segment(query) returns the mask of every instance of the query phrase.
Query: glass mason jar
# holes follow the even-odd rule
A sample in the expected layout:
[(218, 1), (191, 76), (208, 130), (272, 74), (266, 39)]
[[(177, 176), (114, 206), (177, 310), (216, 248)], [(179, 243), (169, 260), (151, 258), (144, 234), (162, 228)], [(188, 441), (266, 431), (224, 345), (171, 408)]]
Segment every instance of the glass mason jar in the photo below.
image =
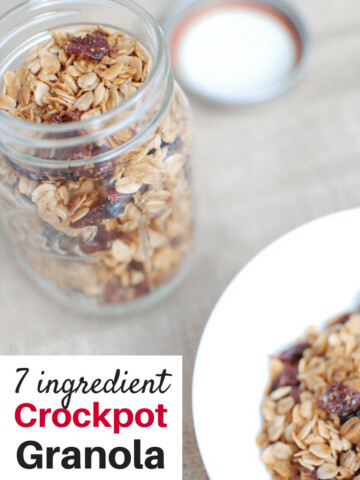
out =
[(0, 79), (8, 71), (15, 71), (33, 48), (48, 43), (53, 29), (63, 29), (68, 32), (86, 26), (100, 25), (123, 30), (140, 42), (152, 60), (152, 66), (147, 79), (136, 92), (113, 108), (98, 116), (81, 121), (58, 124), (31, 123), (0, 111), (0, 196), (2, 220), (15, 251), (16, 258), (33, 280), (50, 296), (78, 311), (100, 314), (126, 312), (149, 305), (166, 295), (184, 276), (194, 245), (191, 167), (190, 163), (191, 143), (189, 106), (179, 86), (174, 82), (167, 48), (160, 28), (149, 14), (139, 6), (127, 0), (34, 0), (23, 3), (0, 18)]

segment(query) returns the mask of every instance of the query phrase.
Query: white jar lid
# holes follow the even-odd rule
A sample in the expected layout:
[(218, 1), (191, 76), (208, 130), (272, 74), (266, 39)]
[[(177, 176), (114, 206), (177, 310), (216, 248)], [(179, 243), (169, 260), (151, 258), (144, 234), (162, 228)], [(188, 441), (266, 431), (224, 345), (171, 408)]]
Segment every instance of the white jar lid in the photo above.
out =
[(176, 78), (187, 90), (199, 96), (215, 102), (232, 105), (245, 105), (265, 101), (282, 93), (296, 83), (303, 72), (309, 49), (309, 35), (304, 22), (292, 6), (282, 0), (179, 0), (169, 11), (163, 22), (163, 28), (169, 43), (173, 66)]

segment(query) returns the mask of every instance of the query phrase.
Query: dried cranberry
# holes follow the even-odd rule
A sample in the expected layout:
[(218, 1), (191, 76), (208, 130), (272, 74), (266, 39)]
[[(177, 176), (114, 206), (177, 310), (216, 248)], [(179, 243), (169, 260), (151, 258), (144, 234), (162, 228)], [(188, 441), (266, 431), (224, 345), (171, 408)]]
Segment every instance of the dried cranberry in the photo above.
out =
[(316, 469), (313, 470), (303, 469), (301, 475), (301, 480), (318, 480)]
[(351, 388), (343, 382), (338, 382), (330, 385), (319, 397), (317, 403), (320, 408), (330, 413), (334, 413), (342, 417), (347, 416), (359, 409), (360, 405), (360, 392)]
[(302, 390), (297, 386), (293, 387), (292, 388), (290, 394), (293, 398), (295, 400), (295, 404), (300, 404), (301, 402), (300, 394), (302, 393)]
[(352, 315), (351, 313), (347, 313), (342, 315), (337, 318), (335, 324), (341, 324), (343, 325), (348, 322), (348, 321)]
[(121, 203), (125, 205), (133, 196), (133, 194), (122, 194), (117, 192), (115, 188), (114, 183), (111, 184), (106, 186), (106, 194), (108, 198), (109, 202), (110, 202), (115, 205), (116, 204)]
[(176, 137), (176, 139), (171, 143), (167, 143), (163, 141), (162, 141), (161, 145), (161, 149), (167, 147), (167, 157), (171, 155), (178, 150), (181, 146), (181, 141), (180, 137)]
[(104, 218), (109, 219), (118, 217), (124, 210), (126, 203), (127, 202), (121, 202), (114, 204), (110, 202), (107, 202), (104, 209), (103, 216)]
[(135, 286), (134, 288), (135, 292), (135, 297), (137, 298), (142, 296), (150, 292), (150, 287), (147, 281), (146, 280), (140, 284)]
[(68, 109), (61, 112), (56, 113), (52, 114), (52, 123), (58, 124), (62, 123), (66, 123), (76, 121), (80, 121), (82, 114), (80, 111), (73, 111)]
[(90, 207), (89, 212), (83, 217), (76, 221), (70, 221), (71, 227), (76, 228), (82, 228), (97, 225), (101, 222), (103, 218), (103, 214), (105, 206), (105, 200), (101, 199)]
[(149, 191), (150, 187), (149, 185), (143, 184), (142, 185), (140, 188), (139, 192), (142, 194), (148, 191)]
[(110, 184), (112, 185), (107, 185), (105, 189), (108, 200), (104, 210), (104, 218), (115, 218), (119, 216), (123, 212), (126, 205), (133, 196), (132, 194), (121, 194), (116, 191), (114, 184)]
[[(94, 179), (101, 178), (107, 178), (111, 176), (113, 166), (111, 161), (102, 161), (80, 167), (75, 167), (70, 164), (69, 169), (63, 173), (77, 178), (90, 178)], [(65, 160), (74, 161), (88, 159), (102, 154), (108, 151), (110, 149), (104, 145), (98, 145), (95, 143), (91, 143), (64, 150), (61, 151), (58, 157), (59, 160)]]
[(104, 145), (99, 145), (95, 143), (91, 143), (86, 145), (85, 150), (84, 148), (78, 153), (79, 157), (82, 156), (85, 158), (98, 156), (110, 150), (110, 148)]
[(109, 150), (109, 148), (103, 145), (99, 145), (95, 143), (89, 143), (91, 144), (86, 144), (66, 149), (62, 149), (57, 156), (57, 159), (62, 160), (81, 160), (94, 157), (102, 154)]
[(349, 415), (345, 416), (340, 416), (341, 425), (345, 424), (347, 421), (354, 417), (360, 418), (360, 411), (358, 410), (353, 412)]
[(109, 53), (110, 49), (109, 43), (106, 39), (105, 35), (97, 30), (92, 33), (89, 33), (84, 36), (75, 36), (69, 39), (65, 46), (66, 52), (70, 54), (74, 54), (83, 58), (95, 60), (102, 60), (103, 57)]
[(285, 351), (279, 355), (279, 358), (282, 362), (292, 364), (297, 364), (301, 359), (305, 350), (310, 347), (309, 343), (304, 342), (296, 345)]
[(132, 260), (129, 265), (129, 269), (131, 270), (140, 271), (144, 271), (144, 267), (143, 263), (139, 262), (135, 260)]
[(107, 284), (105, 290), (106, 299), (106, 303), (110, 303), (110, 304), (119, 302), (128, 300), (127, 299), (127, 295), (129, 290), (125, 288), (121, 285), (120, 280), (118, 277), (113, 277)]
[(72, 182), (77, 182), (80, 178), (80, 176), (74, 171), (73, 171), (69, 168), (68, 170), (62, 171), (61, 172), (61, 177), (63, 177), (71, 181)]
[(279, 388), (287, 386), (293, 386), (295, 387), (299, 385), (297, 378), (298, 373), (298, 369), (297, 365), (293, 365), (287, 364), (284, 368), (275, 378), (271, 386), (270, 393)]
[(49, 177), (45, 172), (41, 171), (31, 171), (27, 169), (21, 167), (5, 156), (6, 163), (11, 167), (14, 171), (27, 177), (28, 179), (38, 181), (44, 181), (49, 179)]

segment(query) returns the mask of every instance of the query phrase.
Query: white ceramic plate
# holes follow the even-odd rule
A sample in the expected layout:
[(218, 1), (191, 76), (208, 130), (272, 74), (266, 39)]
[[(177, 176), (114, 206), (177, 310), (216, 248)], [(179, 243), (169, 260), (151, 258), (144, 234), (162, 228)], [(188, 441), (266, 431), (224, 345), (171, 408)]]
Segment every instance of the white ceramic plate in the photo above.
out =
[(354, 209), (325, 217), (305, 225), (282, 237), (259, 254), (240, 272), (227, 289), (214, 309), (201, 340), (195, 367), (193, 387), (193, 410), (196, 433), (202, 457), (209, 476), (211, 480), (238, 479), (268, 480), (269, 477), (260, 461), (255, 439), (260, 427), (259, 408), (264, 387), (268, 379), (267, 365), (268, 355), (287, 345), (300, 336), (308, 325), (318, 325), (336, 314), (357, 308), (360, 303), (360, 209)]

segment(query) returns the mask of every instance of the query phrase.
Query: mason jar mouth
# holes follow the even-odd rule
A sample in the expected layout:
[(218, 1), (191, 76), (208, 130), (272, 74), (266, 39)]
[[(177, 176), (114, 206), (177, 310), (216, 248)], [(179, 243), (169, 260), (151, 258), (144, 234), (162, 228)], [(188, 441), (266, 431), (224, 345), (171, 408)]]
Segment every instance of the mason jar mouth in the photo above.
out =
[[(14, 156), (14, 149), (7, 146), (8, 143), (17, 144), (27, 148), (48, 149), (72, 147), (105, 138), (127, 127), (147, 112), (157, 101), (161, 104), (154, 119), (138, 135), (114, 150), (96, 157), (70, 162), (74, 166), (101, 161), (120, 153), (136, 142), (154, 127), (169, 105), (173, 88), (173, 80), (168, 50), (162, 31), (153, 17), (141, 6), (129, 0), (27, 0), (18, 6), (9, 10), (0, 17), (0, 31), (5, 32), (0, 37), (0, 82), (19, 56), (29, 52), (33, 46), (39, 46), (50, 39), (50, 30), (77, 26), (102, 25), (112, 28), (123, 30), (136, 38), (136, 36), (121, 25), (117, 25), (101, 21), (101, 11), (97, 22), (79, 22), (74, 20), (74, 11), (80, 13), (79, 9), (89, 5), (118, 10), (130, 16), (153, 42), (151, 50), (152, 66), (148, 76), (144, 82), (131, 96), (124, 100), (117, 106), (97, 116), (88, 119), (60, 124), (40, 123), (33, 123), (14, 117), (0, 110), (0, 142), (2, 150), (10, 150)], [(69, 164), (69, 161), (40, 159), (29, 155), (22, 149), (18, 154), (22, 161), (34, 165), (49, 166)], [(30, 27), (42, 25), (43, 29), (35, 33), (17, 48), (9, 49), (18, 36), (18, 32)], [(159, 94), (159, 84), (165, 86), (161, 97), (154, 99), (153, 91)], [(25, 17), (21, 24), (18, 19)], [(146, 50), (150, 49), (144, 45)]]

